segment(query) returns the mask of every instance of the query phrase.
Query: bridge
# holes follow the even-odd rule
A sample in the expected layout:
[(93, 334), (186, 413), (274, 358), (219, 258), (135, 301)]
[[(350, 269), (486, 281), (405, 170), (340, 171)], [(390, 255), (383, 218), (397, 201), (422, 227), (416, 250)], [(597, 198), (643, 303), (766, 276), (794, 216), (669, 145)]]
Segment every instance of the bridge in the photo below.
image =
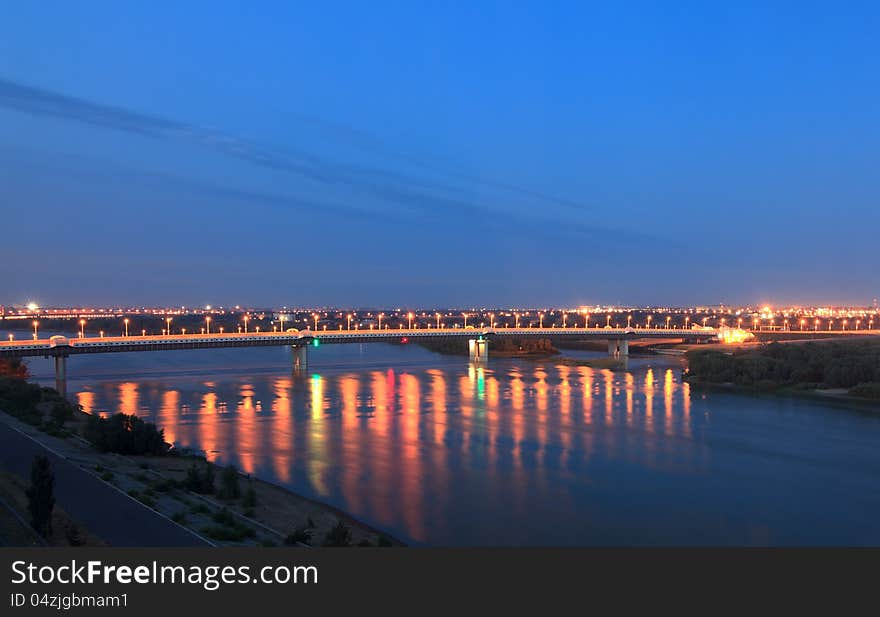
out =
[(540, 337), (567, 337), (585, 339), (608, 340), (609, 355), (616, 357), (627, 357), (629, 341), (649, 339), (679, 339), (692, 342), (701, 342), (722, 338), (723, 330), (712, 328), (677, 329), (673, 328), (589, 328), (585, 327), (511, 328), (409, 328), (391, 329), (308, 330), (290, 330), (283, 332), (224, 333), (103, 337), (76, 337), (54, 336), (46, 339), (14, 340), (0, 342), (0, 357), (54, 357), (55, 363), (56, 389), (64, 395), (66, 388), (66, 358), (73, 355), (101, 353), (268, 346), (290, 346), (293, 350), (293, 371), (304, 371), (308, 364), (308, 347), (326, 344), (389, 342), (404, 342), (427, 339), (464, 339), (469, 341), (469, 353), (472, 360), (478, 362), (487, 360), (489, 341), (495, 337), (535, 338)]

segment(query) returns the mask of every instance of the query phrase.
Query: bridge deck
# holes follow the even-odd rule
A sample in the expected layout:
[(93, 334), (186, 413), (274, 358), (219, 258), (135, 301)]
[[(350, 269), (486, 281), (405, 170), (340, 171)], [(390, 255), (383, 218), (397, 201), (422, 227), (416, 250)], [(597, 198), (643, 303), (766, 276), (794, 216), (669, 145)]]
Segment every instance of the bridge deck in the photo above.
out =
[(398, 341), (403, 338), (460, 338), (518, 336), (523, 337), (541, 336), (606, 339), (640, 339), (663, 338), (702, 339), (717, 337), (719, 331), (709, 328), (705, 329), (571, 328), (484, 328), (472, 329), (452, 328), (320, 330), (315, 331), (228, 333), (69, 338), (57, 338), (0, 342), (0, 357), (47, 356), (119, 352), (228, 347), (302, 345), (316, 339), (323, 343), (354, 343)]

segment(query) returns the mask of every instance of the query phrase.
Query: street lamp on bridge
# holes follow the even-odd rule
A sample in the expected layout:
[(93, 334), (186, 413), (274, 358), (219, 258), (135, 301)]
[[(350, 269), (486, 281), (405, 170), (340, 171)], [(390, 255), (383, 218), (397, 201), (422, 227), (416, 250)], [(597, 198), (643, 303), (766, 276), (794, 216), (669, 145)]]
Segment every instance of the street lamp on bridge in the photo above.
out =
[(408, 322), (408, 328), (411, 329), (413, 328), (413, 321), (414, 315), (411, 311), (407, 314)]
[(124, 332), (125, 332), (124, 336), (127, 337), (129, 336), (129, 325), (130, 321), (128, 317), (123, 320), (124, 324)]
[(85, 319), (81, 319), (79, 323), (80, 323), (81, 328), (80, 333), (80, 338), (84, 338), (84, 328), (86, 321)]
[(671, 316), (667, 316), (666, 319), (666, 329), (669, 329), (670, 327)]
[(436, 326), (439, 330), (440, 328), (440, 323), (441, 315), (438, 311), (435, 315), (436, 317)]
[(543, 326), (543, 320), (544, 314), (540, 312), (539, 313), (539, 328), (542, 328)]
[(36, 340), (38, 339), (38, 328), (39, 322), (35, 319), (32, 323), (34, 330), (33, 338)]
[(166, 327), (166, 332), (170, 337), (171, 333), (170, 324), (172, 320), (172, 318), (171, 317), (167, 317), (166, 319), (167, 329)]
[(468, 314), (466, 313), (462, 313), (462, 314), (464, 318), (464, 327), (467, 328), (467, 322)]
[(206, 322), (206, 333), (209, 334), (210, 334), (210, 328), (211, 318), (210, 316), (206, 316), (205, 320)]
[(246, 334), (248, 330), (247, 330), (249, 318), (248, 314), (243, 317), (244, 327), (244, 331)]

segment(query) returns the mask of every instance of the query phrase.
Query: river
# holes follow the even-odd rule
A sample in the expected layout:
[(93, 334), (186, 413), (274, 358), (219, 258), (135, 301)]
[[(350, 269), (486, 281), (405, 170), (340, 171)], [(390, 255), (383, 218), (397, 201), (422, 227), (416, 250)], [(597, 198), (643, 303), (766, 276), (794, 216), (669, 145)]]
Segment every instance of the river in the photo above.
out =
[[(491, 358), (485, 366), (472, 366), (466, 358), (442, 356), (414, 345), (326, 345), (311, 350), (308, 375), (292, 377), (290, 350), (278, 347), (73, 356), (68, 361), (68, 390), (87, 412), (132, 412), (157, 423), (174, 444), (206, 451), (208, 457), (337, 507), (414, 545), (880, 545), (880, 415), (812, 400), (695, 391), (681, 381), (678, 360), (663, 357), (633, 358), (627, 371), (615, 372), (543, 362)], [(31, 373), (49, 386), (54, 382), (50, 360), (30, 359)]]

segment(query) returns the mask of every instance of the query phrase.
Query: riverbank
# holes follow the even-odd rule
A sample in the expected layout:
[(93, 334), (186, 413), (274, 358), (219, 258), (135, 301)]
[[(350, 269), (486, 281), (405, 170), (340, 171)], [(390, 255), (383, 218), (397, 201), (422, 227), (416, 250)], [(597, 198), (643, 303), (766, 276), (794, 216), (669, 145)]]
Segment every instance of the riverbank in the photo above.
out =
[(880, 401), (850, 395), (846, 389), (841, 388), (825, 389), (813, 388), (807, 389), (792, 387), (784, 387), (764, 389), (760, 388), (740, 385), (729, 382), (708, 382), (690, 378), (684, 379), (694, 391), (710, 391), (725, 392), (753, 396), (767, 396), (785, 398), (796, 398), (839, 405), (848, 408), (880, 413)]
[[(116, 500), (150, 520), (150, 514), (162, 526), (189, 530), (204, 545), (271, 545), (399, 546), (403, 543), (332, 506), (304, 497), (284, 488), (229, 468), (222, 468), (197, 455), (172, 450), (165, 456), (140, 456), (101, 452), (82, 436), (84, 427), (92, 416), (78, 409), (62, 421), (57, 418), (50, 425), (51, 410), (38, 403), (31, 411), (14, 415), (0, 412), (0, 419), (10, 435), (2, 457), (4, 472), (16, 467), (18, 476), (0, 484), (0, 495), (17, 513), (21, 511), (21, 488), (32, 457), (41, 450), (51, 455), (69, 478), (79, 472), (81, 479), (75, 484), (89, 483), (92, 493), (78, 493), (59, 478), (55, 492), (65, 493), (69, 510), (81, 512), (80, 521), (62, 525), (58, 529), (78, 529), (70, 537), (87, 539), (86, 543), (118, 545), (125, 540), (125, 524), (93, 513), (89, 509), (111, 507), (110, 501)], [(194, 488), (190, 480), (194, 470), (198, 476), (212, 480)], [(174, 533), (169, 533), (160, 545), (177, 545)], [(21, 442), (17, 452), (11, 451), (13, 441)], [(87, 498), (98, 503), (81, 503)]]

